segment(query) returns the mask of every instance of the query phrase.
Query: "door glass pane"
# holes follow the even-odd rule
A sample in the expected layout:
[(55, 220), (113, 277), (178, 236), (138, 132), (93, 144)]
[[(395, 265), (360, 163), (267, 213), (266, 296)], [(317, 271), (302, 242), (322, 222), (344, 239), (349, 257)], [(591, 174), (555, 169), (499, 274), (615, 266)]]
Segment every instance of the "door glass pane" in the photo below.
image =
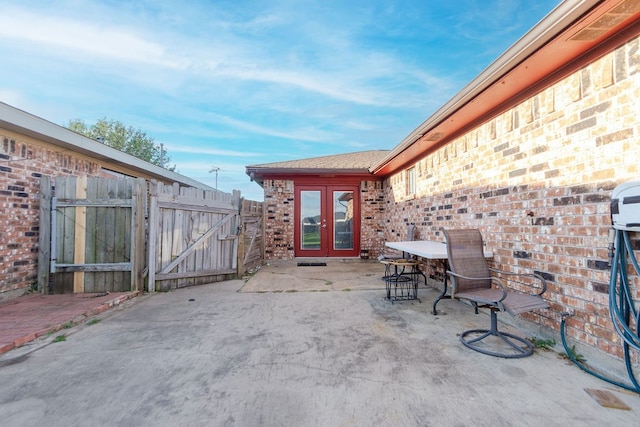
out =
[(300, 235), (301, 249), (305, 250), (314, 249), (320, 249), (321, 203), (321, 191), (301, 191), (301, 225), (300, 223), (301, 230)]
[(353, 249), (353, 191), (333, 191), (333, 224), (334, 236), (333, 240), (334, 244), (334, 249)]

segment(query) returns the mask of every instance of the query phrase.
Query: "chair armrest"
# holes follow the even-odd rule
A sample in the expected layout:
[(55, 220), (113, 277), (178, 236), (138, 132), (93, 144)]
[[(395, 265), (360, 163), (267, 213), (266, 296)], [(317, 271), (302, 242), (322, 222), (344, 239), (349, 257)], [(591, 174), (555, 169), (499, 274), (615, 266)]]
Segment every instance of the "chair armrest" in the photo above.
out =
[(502, 306), (501, 302), (507, 297), (507, 289), (500, 279), (496, 277), (471, 277), (465, 276), (455, 273), (451, 271), (446, 271), (446, 273), (452, 276), (459, 278), (470, 280), (491, 280), (493, 284), (496, 284), (500, 288), (502, 292), (502, 296), (495, 302), (499, 304), (498, 305)]
[(536, 294), (540, 296), (545, 292), (546, 292), (547, 286), (546, 280), (540, 275), (536, 273), (517, 273), (500, 270), (493, 268), (489, 268), (489, 270), (495, 273), (510, 276), (530, 277), (539, 280), (541, 284), (540, 291)]

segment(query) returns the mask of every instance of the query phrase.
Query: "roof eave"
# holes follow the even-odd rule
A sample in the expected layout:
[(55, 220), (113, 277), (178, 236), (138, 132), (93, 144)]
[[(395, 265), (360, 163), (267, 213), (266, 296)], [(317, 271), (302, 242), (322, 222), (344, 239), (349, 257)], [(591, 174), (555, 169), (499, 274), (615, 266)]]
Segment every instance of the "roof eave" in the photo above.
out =
[[(603, 4), (612, 5), (614, 1), (604, 2), (596, 0), (564, 1), (554, 9), (533, 28), (458, 93), (406, 137), (384, 158), (372, 166), (370, 170), (374, 175), (383, 176), (396, 171), (414, 161), (417, 155), (422, 154), (451, 140), (457, 134), (449, 124), (449, 131), (444, 134), (438, 131), (438, 127), (446, 122), (452, 122), (458, 112), (491, 88), (499, 85), (504, 77), (553, 40), (577, 22), (587, 14), (599, 6), (605, 9)], [(458, 131), (489, 112), (496, 113), (496, 105), (488, 105), (481, 114), (476, 112), (474, 117), (465, 117), (466, 121), (458, 120)], [(419, 140), (421, 144), (419, 152), (407, 152)], [(571, 61), (567, 60), (565, 64)]]
[(324, 177), (339, 176), (359, 176), (368, 177), (372, 175), (369, 169), (364, 168), (338, 169), (316, 168), (267, 168), (247, 166), (246, 169), (246, 174), (250, 177), (251, 181), (255, 181), (262, 186), (265, 176), (285, 176), (289, 177), (300, 176), (320, 176)]
[(102, 161), (111, 165), (118, 165), (130, 170), (136, 171), (145, 176), (163, 181), (176, 182), (188, 186), (210, 190), (214, 189), (205, 184), (172, 171), (165, 169), (113, 148), (63, 127), (4, 103), (0, 102), (0, 126), (15, 133), (24, 135), (43, 142)]

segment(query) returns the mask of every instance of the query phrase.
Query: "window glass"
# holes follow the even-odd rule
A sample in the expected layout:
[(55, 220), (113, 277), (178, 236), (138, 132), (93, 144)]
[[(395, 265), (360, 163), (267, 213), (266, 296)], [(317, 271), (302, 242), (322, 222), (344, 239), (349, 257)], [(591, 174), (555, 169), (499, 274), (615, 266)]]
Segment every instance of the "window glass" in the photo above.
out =
[(305, 250), (314, 249), (320, 249), (320, 235), (321, 207), (320, 203), (321, 191), (301, 191), (301, 229), (300, 238), (301, 249)]
[(333, 203), (334, 221), (333, 225), (334, 235), (334, 249), (353, 249), (353, 191), (333, 191)]
[(406, 173), (407, 195), (412, 195), (416, 194), (416, 172), (415, 167), (414, 167), (407, 169)]

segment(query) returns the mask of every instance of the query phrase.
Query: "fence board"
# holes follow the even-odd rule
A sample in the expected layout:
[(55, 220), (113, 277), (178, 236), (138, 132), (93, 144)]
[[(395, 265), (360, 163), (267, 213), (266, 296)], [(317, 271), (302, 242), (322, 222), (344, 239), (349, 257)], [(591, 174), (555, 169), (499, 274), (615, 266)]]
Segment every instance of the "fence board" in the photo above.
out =
[[(103, 237), (105, 243), (104, 258), (105, 262), (111, 263), (116, 262), (116, 256), (118, 248), (118, 238), (121, 237), (117, 234), (122, 231), (117, 224), (116, 213), (113, 209), (104, 208), (104, 227), (105, 233)], [(116, 284), (116, 282), (119, 278), (117, 273), (113, 272), (108, 272), (101, 276), (106, 281), (102, 284), (105, 290), (111, 292), (121, 283)], [(107, 186), (107, 198), (118, 194), (118, 180), (106, 180)], [(106, 230), (111, 230), (111, 232), (106, 232)]]
[[(98, 211), (98, 206), (106, 202), (102, 202), (92, 199), (97, 192), (95, 187), (98, 185), (99, 181), (95, 180), (88, 180), (87, 185), (87, 197), (83, 200), (67, 200), (57, 199), (58, 205), (63, 203), (71, 205), (82, 206), (87, 206), (86, 215), (86, 226), (87, 230), (93, 230), (93, 232), (87, 232), (85, 240), (86, 241), (85, 254), (85, 263), (90, 264), (95, 264), (99, 262), (98, 257), (98, 248), (101, 244), (96, 237), (97, 233)], [(85, 292), (97, 292), (96, 279), (100, 275), (90, 274), (86, 274), (84, 284)], [(90, 200), (89, 194), (93, 195)]]
[[(109, 248), (106, 232), (109, 226), (108, 212), (109, 208), (105, 206), (95, 206), (96, 216), (96, 221), (94, 230), (95, 234), (96, 252), (96, 263), (108, 263), (112, 261), (108, 255)], [(104, 180), (95, 180), (90, 198), (95, 199), (106, 200), (110, 199), (109, 192), (108, 181)], [(110, 291), (108, 283), (112, 279), (106, 273), (98, 275), (93, 275), (94, 280), (93, 282), (94, 288), (90, 291), (94, 292), (103, 291)]]
[(147, 287), (150, 292), (155, 292), (155, 282), (156, 284), (155, 266), (158, 265), (158, 247), (161, 243), (161, 239), (158, 239), (159, 227), (159, 220), (158, 195), (158, 183), (153, 179), (149, 184), (149, 192), (148, 235), (148, 245), (147, 249), (148, 253), (148, 259), (147, 263), (148, 267), (148, 283)]
[[(58, 230), (57, 235), (61, 244), (58, 247), (57, 258), (56, 262), (67, 263), (73, 263), (73, 250), (75, 239), (75, 208), (67, 207), (57, 209), (58, 216), (63, 219), (55, 225)], [(55, 276), (54, 289), (54, 293), (69, 293), (73, 292), (73, 273), (63, 273)], [(61, 194), (65, 197), (71, 198), (75, 197), (75, 179), (62, 179), (58, 177), (55, 184), (56, 197)]]
[[(198, 265), (200, 270), (205, 270), (210, 268), (210, 259), (206, 259), (205, 255), (210, 247), (210, 241), (203, 241), (201, 250), (195, 252), (193, 258), (191, 256), (192, 262), (188, 269), (189, 270), (195, 270)], [(192, 218), (191, 241), (194, 241), (203, 234), (202, 231), (208, 222), (208, 214), (201, 212), (192, 212)]]
[[(74, 233), (75, 237), (74, 242), (74, 255), (73, 264), (84, 264), (85, 260), (85, 250), (87, 230), (86, 225), (86, 215), (87, 207), (83, 206), (75, 206), (75, 226)], [(84, 292), (84, 288), (85, 276), (84, 271), (75, 271), (73, 277), (73, 293), (80, 293)], [(76, 180), (76, 185), (75, 198), (80, 199), (85, 198), (87, 194), (87, 177), (81, 177)]]
[(141, 291), (143, 288), (143, 272), (145, 265), (145, 252), (146, 248), (145, 241), (145, 217), (146, 211), (147, 189), (146, 181), (141, 178), (137, 178), (135, 185), (135, 190), (132, 196), (132, 215), (131, 228), (133, 247), (131, 252), (132, 256), (131, 262), (132, 268), (130, 275), (130, 289)]

